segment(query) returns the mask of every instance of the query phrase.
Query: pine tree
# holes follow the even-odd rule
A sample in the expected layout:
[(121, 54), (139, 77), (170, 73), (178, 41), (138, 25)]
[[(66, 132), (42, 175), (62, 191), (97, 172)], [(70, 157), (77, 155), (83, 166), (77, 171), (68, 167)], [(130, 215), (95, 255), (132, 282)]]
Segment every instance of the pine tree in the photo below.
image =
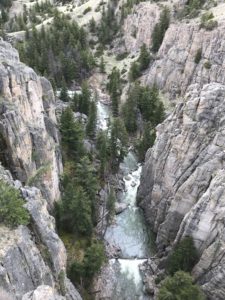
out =
[(76, 168), (76, 177), (75, 175), (76, 183), (79, 184), (85, 191), (87, 196), (90, 201), (91, 209), (91, 214), (92, 222), (95, 223), (96, 219), (96, 196), (98, 188), (98, 183), (96, 175), (95, 176), (96, 171), (87, 156), (84, 156), (77, 165)]
[(110, 150), (111, 162), (111, 166), (114, 171), (116, 171), (118, 167), (120, 162), (122, 162), (122, 161), (127, 153), (128, 137), (125, 126), (123, 122), (120, 118), (115, 118), (112, 123), (110, 133)]
[(197, 262), (199, 257), (198, 254), (196, 247), (195, 247), (193, 239), (190, 237), (186, 237), (178, 243), (173, 250), (168, 259), (167, 266), (167, 271), (172, 275), (176, 272), (180, 270), (187, 272), (191, 272), (192, 269)]
[(72, 181), (71, 183), (67, 184), (66, 189), (63, 194), (61, 207), (60, 210), (60, 222), (65, 230), (68, 232), (72, 232), (86, 235), (90, 236), (92, 232), (93, 225), (91, 215), (91, 203), (89, 198), (83, 188)]
[(87, 115), (88, 115), (89, 107), (90, 103), (91, 93), (89, 89), (88, 84), (85, 80), (82, 84), (82, 93), (79, 98), (79, 112), (83, 113)]
[(107, 162), (109, 157), (108, 148), (108, 141), (107, 132), (103, 131), (100, 131), (97, 136), (96, 148), (97, 148), (98, 153), (98, 157), (100, 160), (100, 174), (101, 178), (104, 178), (105, 172), (107, 166)]
[(85, 274), (86, 277), (91, 278), (99, 271), (105, 258), (104, 251), (104, 247), (102, 243), (96, 241), (96, 242), (91, 245), (87, 250), (85, 254), (83, 264), (84, 264)]
[(130, 133), (135, 133), (137, 129), (137, 104), (139, 96), (139, 86), (135, 85), (129, 92), (128, 97), (126, 103), (123, 105), (122, 109), (122, 113), (124, 121), (125, 127), (126, 125), (126, 130)]
[(161, 12), (159, 21), (155, 26), (152, 35), (152, 50), (153, 52), (157, 52), (159, 49), (163, 41), (165, 33), (169, 26), (170, 22), (170, 12), (168, 8), (166, 7), (165, 6), (162, 12)]
[(105, 64), (104, 59), (105, 58), (101, 57), (100, 66), (100, 71), (101, 73), (105, 73)]
[(95, 101), (91, 101), (89, 105), (88, 120), (86, 127), (86, 133), (88, 137), (92, 139), (94, 138), (96, 133), (97, 115), (97, 110), (96, 103)]
[(190, 275), (190, 274), (180, 271), (176, 273), (175, 273), (173, 277), (167, 277), (162, 283), (160, 287), (158, 296), (158, 300), (172, 300), (176, 299), (195, 300), (204, 300), (205, 298), (202, 292), (198, 286), (193, 283), (193, 279)]
[(68, 107), (63, 112), (61, 116), (60, 124), (60, 128), (62, 140), (62, 145), (66, 158), (70, 159), (76, 162), (77, 161), (84, 155), (83, 138), (83, 131), (80, 123), (74, 120), (74, 118), (72, 110)]
[(153, 146), (154, 142), (156, 137), (155, 130), (153, 127), (151, 122), (146, 122), (144, 125), (144, 130), (143, 135), (139, 143), (138, 148), (139, 159), (144, 162), (145, 154), (149, 148)]
[(63, 80), (62, 83), (62, 85), (59, 98), (61, 98), (59, 99), (65, 102), (68, 102), (70, 99), (68, 92), (68, 89), (66, 85), (65, 80)]
[(129, 81), (131, 82), (135, 81), (139, 76), (140, 78), (141, 73), (140, 72), (140, 67), (139, 62), (138, 64), (135, 60), (135, 62), (132, 62), (129, 73)]
[(138, 61), (140, 65), (140, 71), (141, 71), (145, 70), (148, 66), (150, 62), (150, 55), (148, 50), (147, 49), (146, 44), (143, 44), (141, 47), (141, 51), (139, 56)]
[(114, 67), (110, 75), (109, 76), (109, 81), (107, 85), (107, 88), (109, 92), (111, 100), (113, 116), (116, 117), (119, 115), (119, 106), (121, 91), (121, 85), (120, 72), (118, 69)]
[(89, 23), (89, 28), (91, 33), (95, 33), (96, 31), (96, 23), (94, 18), (92, 16), (92, 18)]

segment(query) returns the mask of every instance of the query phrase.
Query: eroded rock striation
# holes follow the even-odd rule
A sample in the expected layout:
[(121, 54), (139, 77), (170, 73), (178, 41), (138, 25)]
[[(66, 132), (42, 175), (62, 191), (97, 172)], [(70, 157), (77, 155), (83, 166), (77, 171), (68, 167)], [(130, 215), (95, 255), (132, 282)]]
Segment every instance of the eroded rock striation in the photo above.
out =
[(162, 124), (157, 127), (157, 137), (154, 147), (148, 150), (142, 173), (138, 196), (141, 205), (144, 209), (146, 217), (157, 237), (156, 241), (159, 251), (163, 252), (166, 247), (180, 240), (185, 236), (192, 236), (201, 256), (200, 260), (193, 270), (193, 274), (210, 299), (225, 299), (224, 271), (225, 265), (224, 257), (225, 253), (224, 230), (225, 184), (224, 186), (225, 168), (225, 86), (217, 83), (210, 83), (202, 87), (197, 84), (190, 86), (183, 101), (178, 104), (175, 110)]
[(40, 188), (44, 196), (48, 200), (50, 208), (59, 197), (59, 176), (62, 170), (61, 156), (58, 145), (58, 135), (56, 127), (55, 106), (54, 94), (50, 83), (44, 78), (39, 77), (32, 69), (22, 64), (19, 60), (18, 52), (7, 43), (0, 40), (0, 128), (1, 150), (1, 160), (6, 167), (10, 170), (14, 178), (18, 179), (22, 182), (34, 185)]
[(0, 40), (0, 162), (0, 179), (19, 189), (25, 201), (25, 205), (30, 215), (30, 226), (20, 226), (13, 230), (0, 224), (0, 295), (6, 299), (21, 300), (81, 300), (80, 295), (67, 277), (66, 268), (67, 254), (63, 243), (56, 232), (54, 217), (49, 214), (49, 210), (59, 198), (60, 194), (59, 187), (59, 176), (62, 170), (61, 157), (55, 112), (55, 102), (54, 95), (51, 85), (45, 78), (41, 78), (31, 69), (20, 62), (17, 51), (7, 43)]

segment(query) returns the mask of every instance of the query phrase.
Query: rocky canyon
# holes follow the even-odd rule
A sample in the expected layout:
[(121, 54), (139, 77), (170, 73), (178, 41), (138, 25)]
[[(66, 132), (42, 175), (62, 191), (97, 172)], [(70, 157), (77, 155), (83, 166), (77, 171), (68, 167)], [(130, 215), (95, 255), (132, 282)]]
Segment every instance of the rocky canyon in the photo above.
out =
[[(223, 1), (177, 1), (102, 1), (98, 0), (80, 1), (25, 1), (13, 0), (0, 3), (0, 185), (18, 194), (30, 221), (10, 226), (4, 220), (3, 213), (4, 197), (0, 195), (0, 290), (0, 300), (110, 300), (174, 300), (178, 299), (197, 300), (225, 300), (225, 76), (225, 5)], [(172, 254), (186, 238), (190, 238), (197, 256), (190, 270), (178, 268), (178, 272), (184, 270), (196, 292), (176, 299), (176, 292), (168, 294), (166, 282), (176, 277), (168, 271), (168, 262)]]

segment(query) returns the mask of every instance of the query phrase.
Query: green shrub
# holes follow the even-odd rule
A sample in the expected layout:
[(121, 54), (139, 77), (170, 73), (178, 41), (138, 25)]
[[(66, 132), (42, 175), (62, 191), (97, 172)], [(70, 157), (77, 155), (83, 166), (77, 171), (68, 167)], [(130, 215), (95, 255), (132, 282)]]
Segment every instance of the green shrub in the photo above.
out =
[(208, 61), (207, 60), (204, 64), (204, 66), (206, 69), (210, 69), (211, 67), (211, 63)]
[(13, 228), (18, 226), (19, 225), (27, 225), (29, 222), (29, 216), (28, 212), (24, 207), (24, 201), (21, 196), (19, 191), (14, 188), (7, 183), (0, 181), (0, 222), (6, 225), (7, 226), (13, 227)]
[(181, 18), (187, 17), (189, 18), (193, 18), (197, 17), (199, 13), (202, 6), (204, 5), (205, 1), (206, 0), (191, 0), (187, 1), (185, 6), (182, 10), (178, 12), (178, 17)]
[(173, 277), (170, 276), (165, 279), (162, 284), (159, 290), (158, 298), (156, 299), (161, 300), (173, 300), (177, 299), (182, 300), (203, 300), (205, 299), (204, 295), (200, 289), (197, 285), (193, 284), (193, 279), (189, 274), (182, 271), (180, 271), (175, 273)]
[(91, 11), (93, 9), (91, 7), (87, 7), (83, 12), (83, 16), (84, 15)]
[(140, 70), (143, 71), (148, 67), (151, 60), (150, 54), (148, 49), (147, 48), (146, 44), (143, 44), (141, 47), (140, 55), (139, 56), (138, 61), (140, 65)]
[(124, 59), (128, 56), (128, 52), (124, 52), (122, 53), (121, 53), (116, 56), (116, 60), (119, 61), (123, 60)]
[(168, 259), (167, 266), (167, 271), (172, 275), (176, 272), (180, 270), (187, 272), (190, 272), (198, 260), (198, 254), (197, 249), (196, 249), (192, 238), (190, 237), (186, 237), (176, 245), (174, 249), (170, 255)]
[(197, 64), (199, 63), (202, 57), (202, 49), (198, 49), (195, 56), (194, 62)]
[(90, 247), (88, 247), (85, 253), (84, 258), (82, 262), (75, 261), (71, 266), (69, 272), (69, 276), (72, 281), (72, 282), (76, 283), (80, 281), (83, 279), (89, 282), (89, 280), (93, 278), (93, 277), (100, 269), (105, 259), (104, 248), (103, 244), (100, 242), (96, 241), (95, 240)]
[(65, 278), (66, 277), (65, 275), (65, 271), (63, 270), (61, 270), (58, 276), (58, 278), (60, 290), (63, 296), (67, 295), (66, 294)]
[(218, 22), (215, 20), (213, 20), (214, 16), (212, 12), (207, 12), (202, 15), (201, 20), (200, 28), (203, 28), (207, 30), (213, 30), (216, 26), (217, 28)]
[(161, 13), (159, 21), (155, 26), (152, 33), (152, 51), (156, 53), (159, 49), (163, 41), (164, 37), (165, 34), (169, 26), (170, 22), (170, 12), (168, 8), (166, 6)]
[(138, 77), (140, 77), (141, 74), (140, 67), (139, 63), (135, 61), (136, 62), (132, 62), (129, 73), (129, 81), (131, 82), (135, 81)]

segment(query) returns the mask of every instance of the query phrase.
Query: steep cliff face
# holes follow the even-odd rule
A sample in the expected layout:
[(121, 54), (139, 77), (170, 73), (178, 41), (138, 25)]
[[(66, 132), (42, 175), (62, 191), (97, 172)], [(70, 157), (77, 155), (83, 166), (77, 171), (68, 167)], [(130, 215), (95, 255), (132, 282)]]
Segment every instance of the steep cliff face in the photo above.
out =
[[(225, 57), (224, 53), (225, 47), (224, 39), (225, 25), (225, 4), (219, 2), (217, 6), (210, 9), (214, 16), (213, 20), (219, 23), (213, 30), (208, 30), (200, 28), (201, 20), (201, 15), (205, 12), (210, 10), (204, 9), (196, 19), (185, 19), (181, 20), (177, 18), (177, 11), (184, 6), (185, 1), (167, 1), (162, 4), (170, 8), (171, 16), (171, 23), (166, 33), (160, 48), (142, 79), (142, 82), (147, 85), (152, 85), (156, 83), (159, 88), (166, 93), (171, 100), (175, 100), (176, 98), (185, 94), (189, 85), (196, 83), (202, 85), (212, 82), (225, 83), (224, 71), (225, 65)], [(162, 6), (158, 3), (144, 2), (134, 6), (131, 14), (125, 19), (123, 29), (125, 46), (128, 51), (135, 52), (139, 51), (140, 47), (144, 42), (150, 49), (152, 45), (152, 34), (154, 27), (158, 21)], [(198, 63), (194, 62), (197, 52), (201, 50), (201, 57)]]
[(13, 181), (11, 174), (0, 165), (0, 180), (3, 180), (20, 189), (23, 196), (26, 201), (26, 205), (31, 217), (30, 227), (20, 226), (15, 229), (10, 229), (2, 225), (0, 227), (0, 288), (9, 294), (9, 299), (27, 300), (34, 299), (44, 299), (49, 300), (58, 299), (81, 300), (80, 296), (66, 276), (66, 259), (67, 259), (65, 247), (55, 231), (55, 223), (54, 218), (50, 216), (47, 210), (47, 201), (41, 196), (41, 192), (36, 188), (23, 187), (19, 181)]
[[(197, 83), (202, 86), (207, 83), (216, 82), (224, 84), (225, 82), (224, 70), (225, 58), (224, 52), (225, 48), (224, 38), (225, 26), (223, 21), (218, 27), (211, 31), (207, 31), (204, 29), (199, 29), (199, 25), (198, 22), (191, 22), (190, 24), (184, 23), (179, 23), (171, 24), (165, 35), (163, 42), (157, 55), (157, 59), (153, 62), (144, 79), (145, 83), (152, 85), (155, 83), (163, 90), (169, 94), (170, 98), (174, 99), (177, 96), (184, 95), (187, 89), (190, 84)], [(198, 64), (195, 62), (195, 58), (198, 51), (201, 51), (201, 58)]]
[(138, 51), (144, 42), (147, 46), (151, 46), (151, 37), (153, 29), (159, 18), (160, 13), (160, 9), (158, 5), (154, 3), (146, 2), (142, 2), (134, 7), (132, 14), (128, 15), (128, 16), (125, 20), (123, 28), (124, 34), (124, 38), (125, 46), (127, 51), (132, 52)]
[(201, 87), (197, 84), (190, 86), (183, 102), (179, 103), (173, 113), (157, 129), (157, 137), (154, 147), (148, 151), (143, 169), (138, 195), (140, 204), (144, 209), (147, 219), (157, 236), (156, 244), (161, 252), (174, 241), (178, 241), (185, 236), (192, 236), (201, 255), (200, 261), (193, 270), (193, 274), (209, 296), (213, 295), (213, 299), (225, 299), (224, 276), (225, 262), (223, 258), (225, 253), (224, 234), (224, 214), (225, 188), (224, 184), (225, 170), (225, 154), (224, 150), (225, 144), (225, 86), (217, 83), (211, 83)]
[(31, 218), (30, 223), (28, 227), (22, 225), (15, 229), (11, 229), (0, 224), (0, 299), (37, 300), (41, 299), (52, 300), (81, 300), (80, 296), (66, 275), (66, 250), (55, 229), (55, 221), (48, 211), (58, 199), (60, 195), (59, 188), (59, 177), (62, 167), (55, 113), (55, 102), (54, 95), (51, 85), (45, 78), (41, 78), (31, 69), (20, 63), (17, 51), (8, 44), (0, 40), (0, 160), (4, 166), (0, 165), (0, 180), (6, 181), (21, 191)]
[(60, 153), (58, 147), (58, 133), (55, 125), (56, 121), (54, 109), (55, 102), (54, 95), (51, 85), (46, 79), (38, 77), (34, 71), (20, 62), (17, 51), (7, 43), (0, 41), (0, 126), (1, 148), (1, 160), (6, 167), (10, 169), (14, 177), (24, 183), (28, 183), (39, 187), (48, 201), (50, 206), (59, 198), (59, 178), (62, 168)]

